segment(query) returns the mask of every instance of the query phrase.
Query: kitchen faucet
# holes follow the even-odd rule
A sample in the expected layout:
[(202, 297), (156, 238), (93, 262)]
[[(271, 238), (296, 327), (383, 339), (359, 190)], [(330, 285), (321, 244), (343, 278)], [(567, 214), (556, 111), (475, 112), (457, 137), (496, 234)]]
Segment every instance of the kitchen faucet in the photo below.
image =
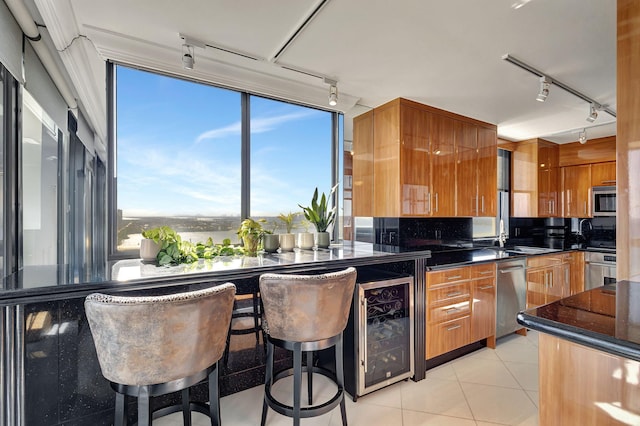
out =
[(498, 242), (500, 247), (504, 247), (507, 237), (507, 235), (504, 228), (504, 223), (502, 219), (500, 219), (499, 230)]

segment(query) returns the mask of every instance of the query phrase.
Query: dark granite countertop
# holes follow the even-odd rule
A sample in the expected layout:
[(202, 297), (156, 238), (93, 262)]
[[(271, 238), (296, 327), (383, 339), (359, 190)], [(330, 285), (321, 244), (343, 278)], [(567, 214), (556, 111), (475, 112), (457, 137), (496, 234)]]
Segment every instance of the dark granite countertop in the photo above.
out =
[(640, 361), (640, 282), (628, 281), (621, 281), (615, 284), (611, 284), (583, 292), (540, 307), (520, 312), (517, 317), (519, 323), (529, 328), (555, 336), (618, 356)]
[(3, 279), (3, 287), (0, 291), (0, 305), (22, 303), (37, 298), (43, 300), (62, 299), (66, 297), (92, 291), (140, 289), (195, 282), (228, 280), (248, 278), (264, 272), (279, 272), (302, 273), (306, 271), (316, 271), (353, 266), (364, 266), (407, 261), (430, 257), (430, 251), (424, 250), (401, 253), (391, 253), (375, 250), (373, 244), (354, 242), (331, 245), (329, 249), (307, 250), (296, 249), (291, 252), (268, 254), (260, 254), (256, 257), (238, 256), (217, 258), (210, 260), (204, 260), (191, 264), (163, 267), (143, 262), (139, 259), (127, 259), (108, 262), (105, 266), (103, 273), (90, 280), (75, 279), (69, 269), (57, 265), (29, 266)]

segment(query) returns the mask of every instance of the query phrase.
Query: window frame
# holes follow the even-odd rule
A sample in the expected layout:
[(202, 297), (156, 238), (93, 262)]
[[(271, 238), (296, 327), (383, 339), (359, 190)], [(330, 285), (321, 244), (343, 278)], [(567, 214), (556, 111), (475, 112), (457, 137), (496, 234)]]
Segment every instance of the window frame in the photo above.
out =
[[(342, 144), (339, 139), (342, 129), (340, 127), (343, 122), (343, 114), (338, 112), (263, 94), (215, 84), (211, 82), (187, 78), (177, 75), (119, 62), (107, 61), (106, 65), (107, 97), (107, 149), (109, 158), (107, 172), (108, 187), (107, 191), (108, 235), (108, 260), (117, 260), (137, 257), (137, 253), (129, 251), (118, 251), (117, 244), (117, 214), (118, 208), (116, 167), (117, 163), (117, 121), (116, 100), (117, 92), (116, 67), (120, 66), (195, 83), (208, 85), (212, 87), (235, 91), (241, 95), (241, 199), (240, 208), (241, 220), (250, 216), (250, 158), (251, 154), (250, 127), (250, 96), (259, 96), (267, 99), (320, 110), (331, 113), (331, 145), (329, 150), (331, 154), (331, 183), (332, 187), (337, 184), (342, 176), (340, 157)], [(338, 192), (333, 194), (333, 204), (336, 208), (337, 215), (332, 237), (335, 242), (342, 234), (339, 228), (342, 222)]]

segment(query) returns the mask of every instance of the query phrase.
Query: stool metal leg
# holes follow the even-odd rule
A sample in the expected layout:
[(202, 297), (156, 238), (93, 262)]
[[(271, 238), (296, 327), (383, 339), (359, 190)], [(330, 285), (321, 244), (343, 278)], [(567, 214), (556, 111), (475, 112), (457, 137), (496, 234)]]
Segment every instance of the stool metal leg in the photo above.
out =
[(293, 356), (294, 378), (293, 413), (294, 426), (299, 426), (300, 422), (301, 400), (301, 386), (302, 364), (302, 358), (301, 343), (297, 341), (294, 345)]
[(343, 426), (347, 426), (346, 405), (344, 395), (344, 380), (343, 357), (343, 334), (341, 333), (339, 338), (335, 345), (336, 367), (336, 380), (339, 390), (342, 394), (340, 406), (342, 421)]
[(264, 396), (262, 413), (261, 422), (261, 426), (265, 426), (266, 420), (268, 407), (267, 400), (267, 391), (272, 384), (273, 374), (274, 350), (274, 346), (272, 342), (267, 339), (266, 343), (267, 353), (266, 367), (265, 378), (265, 396)]
[(191, 418), (190, 403), (189, 388), (187, 388), (182, 390), (181, 395), (182, 400), (182, 404), (183, 422), (184, 426), (191, 426)]
[(138, 426), (147, 426), (152, 424), (152, 418), (150, 410), (150, 395), (148, 386), (140, 386), (140, 392), (138, 396)]
[(214, 368), (209, 375), (209, 388), (210, 410), (211, 426), (220, 426), (221, 424), (220, 408), (219, 387), (219, 373), (218, 364), (217, 362)]
[(307, 375), (308, 383), (308, 404), (312, 406), (312, 391), (313, 385), (312, 387), (313, 367), (313, 352), (309, 350), (306, 354)]
[(127, 422), (126, 398), (126, 395), (120, 393), (116, 393), (115, 416), (114, 422), (114, 426), (125, 426)]

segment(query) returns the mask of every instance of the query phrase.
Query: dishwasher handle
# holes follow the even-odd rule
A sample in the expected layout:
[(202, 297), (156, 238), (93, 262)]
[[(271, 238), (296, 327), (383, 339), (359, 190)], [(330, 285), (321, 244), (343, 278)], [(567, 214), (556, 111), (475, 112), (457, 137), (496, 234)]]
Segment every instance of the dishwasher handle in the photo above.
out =
[(525, 267), (521, 265), (517, 265), (519, 266), (515, 266), (503, 269), (499, 269), (497, 270), (501, 273), (507, 273), (523, 270)]

